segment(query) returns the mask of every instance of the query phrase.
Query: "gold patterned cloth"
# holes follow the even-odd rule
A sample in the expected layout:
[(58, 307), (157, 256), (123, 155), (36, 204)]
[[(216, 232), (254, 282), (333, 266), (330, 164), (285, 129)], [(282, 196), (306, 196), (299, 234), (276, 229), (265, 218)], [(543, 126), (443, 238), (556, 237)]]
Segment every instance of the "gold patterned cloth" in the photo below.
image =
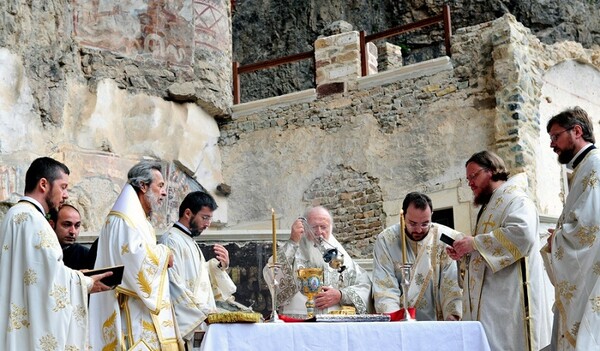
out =
[(538, 350), (549, 344), (551, 331), (550, 303), (545, 295), (543, 262), (539, 250), (541, 246), (538, 228), (538, 215), (536, 206), (527, 195), (527, 176), (522, 173), (512, 177), (495, 190), (490, 200), (481, 213), (475, 229), (474, 245), (476, 250), (464, 259), (468, 264), (464, 283), (463, 320), (477, 320), (482, 323), (492, 350)]
[(207, 323), (211, 324), (216, 323), (257, 323), (261, 321), (262, 316), (260, 313), (252, 312), (245, 312), (237, 311), (235, 312), (230, 312), (210, 313), (207, 319)]
[[(458, 286), (457, 267), (456, 263), (448, 256), (445, 249), (446, 245), (439, 240), (442, 233), (456, 239), (463, 234), (440, 224), (433, 223), (427, 236), (423, 240), (416, 242), (407, 237), (407, 260), (414, 264), (411, 269), (411, 281), (408, 291), (408, 306), (417, 308), (417, 320), (421, 321), (436, 320), (445, 320), (452, 315), (462, 317), (462, 289)], [(379, 313), (391, 313), (402, 308), (401, 268), (403, 263), (402, 252), (402, 246), (399, 228), (400, 224), (395, 224), (379, 234), (374, 246), (373, 261), (373, 292), (375, 311)]]
[(160, 243), (170, 248), (174, 256), (174, 265), (169, 271), (169, 285), (174, 309), (179, 329), (182, 336), (188, 344), (188, 350), (191, 350), (194, 332), (206, 329), (204, 322), (208, 314), (217, 310), (216, 301), (225, 301), (229, 299), (233, 299), (233, 295), (236, 291), (236, 287), (226, 271), (219, 267), (219, 262), (215, 258), (206, 261), (196, 241), (189, 235), (174, 226), (161, 236)]
[[(23, 350), (67, 350), (71, 351), (84, 350), (87, 344), (87, 287), (91, 279), (65, 266), (62, 260), (62, 250), (55, 234), (42, 213), (32, 203), (20, 202), (11, 208), (6, 215), (0, 227), (0, 286), (2, 290), (0, 294), (0, 349), (4, 351)], [(28, 201), (34, 202), (41, 208), (35, 200), (28, 197)]]
[(555, 286), (556, 311), (559, 315), (557, 329), (557, 350), (600, 350), (600, 242), (597, 238), (600, 234), (600, 149), (594, 149), (588, 153), (580, 164), (575, 168), (570, 181), (570, 189), (561, 215), (559, 219), (552, 244), (551, 254), (542, 251), (550, 265), (546, 267)]
[(157, 244), (153, 227), (147, 218), (133, 187), (126, 185), (109, 214), (99, 236), (98, 251), (95, 268), (125, 265), (122, 283), (115, 291), (93, 294), (90, 299), (90, 336), (93, 351), (125, 350), (143, 350), (160, 351), (183, 350), (183, 341), (179, 338), (170, 296), (167, 273), (170, 251), (166, 246)]

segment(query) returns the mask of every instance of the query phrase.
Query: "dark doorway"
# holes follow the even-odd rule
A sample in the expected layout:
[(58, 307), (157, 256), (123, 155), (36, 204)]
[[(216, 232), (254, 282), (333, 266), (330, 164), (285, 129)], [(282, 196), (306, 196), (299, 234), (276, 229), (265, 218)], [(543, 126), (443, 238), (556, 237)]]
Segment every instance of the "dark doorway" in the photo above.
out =
[(448, 208), (446, 209), (435, 209), (433, 214), (432, 217), (432, 221), (436, 223), (444, 225), (453, 229), (454, 229), (453, 210), (453, 208)]

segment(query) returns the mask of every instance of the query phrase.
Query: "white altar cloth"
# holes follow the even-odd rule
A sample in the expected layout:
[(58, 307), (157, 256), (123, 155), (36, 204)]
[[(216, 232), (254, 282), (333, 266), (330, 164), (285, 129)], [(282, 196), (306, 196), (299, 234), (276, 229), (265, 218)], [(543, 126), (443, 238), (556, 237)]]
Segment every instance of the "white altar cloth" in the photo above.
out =
[(411, 351), (426, 350), (455, 351), (453, 350), (486, 351), (490, 350), (483, 328), (479, 322), (335, 322), (331, 323), (319, 322), (297, 323), (216, 324), (210, 325), (204, 337), (201, 347), (201, 351), (209, 351), (306, 350), (333, 350), (337, 351), (352, 350), (402, 350)]

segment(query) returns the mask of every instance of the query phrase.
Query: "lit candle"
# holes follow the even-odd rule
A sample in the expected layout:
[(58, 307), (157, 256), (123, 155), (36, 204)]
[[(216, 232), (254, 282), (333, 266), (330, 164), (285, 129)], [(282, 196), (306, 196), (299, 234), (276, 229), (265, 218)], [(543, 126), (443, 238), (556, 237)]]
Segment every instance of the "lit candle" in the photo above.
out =
[(277, 247), (276, 234), (275, 217), (275, 213), (273, 207), (272, 209), (272, 253), (273, 251), (272, 258), (272, 262), (274, 265), (277, 261)]
[(402, 249), (403, 264), (406, 264), (407, 262), (406, 240), (405, 225), (403, 210), (401, 208), (400, 213), (400, 233), (401, 237)]

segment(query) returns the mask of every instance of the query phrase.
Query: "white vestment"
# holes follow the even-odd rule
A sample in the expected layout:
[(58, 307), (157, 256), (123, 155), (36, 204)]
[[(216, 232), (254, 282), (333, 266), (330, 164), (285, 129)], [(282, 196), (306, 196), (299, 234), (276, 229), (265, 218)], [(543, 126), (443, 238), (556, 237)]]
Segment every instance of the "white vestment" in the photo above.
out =
[(551, 319), (546, 311), (549, 305), (545, 298), (543, 261), (539, 252), (540, 242), (538, 231), (538, 216), (536, 207), (526, 194), (527, 179), (525, 174), (518, 174), (511, 178), (495, 190), (490, 200), (480, 213), (475, 231), (474, 244), (476, 250), (464, 259), (467, 264), (467, 269), (464, 283), (463, 320), (477, 320), (482, 323), (492, 350), (509, 351), (539, 350), (550, 344)]
[(157, 245), (154, 231), (132, 186), (128, 184), (124, 188), (108, 216), (99, 236), (95, 268), (124, 265), (123, 281), (114, 291), (92, 294), (90, 301), (90, 337), (93, 350), (97, 351), (118, 350), (146, 350), (159, 351), (183, 350), (183, 343), (178, 336), (169, 290), (169, 285), (167, 271), (170, 251), (165, 245)]
[[(323, 310), (315, 308), (315, 314), (321, 314), (342, 309), (342, 305), (354, 306), (357, 314), (369, 313), (372, 307), (370, 303), (371, 285), (370, 277), (364, 269), (354, 262), (332, 234), (330, 236), (328, 242), (339, 250), (343, 255), (346, 268), (340, 275), (337, 270), (330, 267), (326, 262), (322, 261), (318, 267), (323, 268), (324, 272), (323, 286), (329, 286), (341, 291), (342, 297), (340, 303)], [(285, 315), (298, 316), (307, 314), (306, 303), (307, 297), (301, 293), (301, 283), (297, 274), (298, 268), (316, 267), (308, 262), (299, 248), (299, 246), (291, 241), (287, 241), (282, 247), (277, 249), (278, 261), (281, 265), (283, 276), (278, 290), (277, 301), (278, 310)], [(263, 270), (263, 275), (266, 281), (272, 281), (272, 270), (266, 265)]]
[(31, 198), (26, 198), (37, 205), (22, 201), (13, 206), (6, 214), (0, 228), (0, 284), (2, 291), (0, 295), (0, 351), (41, 350), (84, 350), (87, 345), (87, 307), (88, 285), (93, 284), (91, 279), (65, 266), (62, 260), (62, 249), (53, 230), (39, 208), (39, 203)]
[(549, 274), (555, 287), (555, 306), (559, 315), (557, 329), (557, 350), (600, 350), (600, 242), (597, 238), (600, 234), (600, 150), (594, 149), (587, 154), (574, 170), (570, 182), (570, 189), (554, 235), (551, 254), (546, 257), (550, 263)]
[[(442, 233), (456, 239), (460, 233), (448, 227), (433, 223), (426, 237), (416, 242), (407, 237), (407, 262), (412, 263), (410, 283), (407, 296), (409, 307), (416, 307), (416, 319), (420, 321), (437, 320), (445, 320), (452, 315), (462, 317), (462, 289), (458, 286), (457, 264), (446, 253), (446, 245), (438, 239)], [(402, 308), (402, 283), (401, 267), (403, 263), (402, 250), (402, 242), (399, 232), (400, 224), (395, 224), (379, 234), (374, 245), (373, 262), (373, 294), (376, 313), (389, 313), (394, 312)]]
[(208, 313), (217, 311), (215, 300), (229, 300), (236, 291), (236, 287), (227, 272), (218, 267), (219, 261), (214, 258), (207, 262), (204, 257), (198, 245), (192, 237), (181, 229), (174, 226), (161, 236), (160, 243), (170, 248), (174, 256), (174, 265), (169, 270), (169, 277), (172, 302), (181, 334), (188, 344), (188, 350), (191, 350), (191, 342), (195, 331), (207, 329), (204, 321)]

